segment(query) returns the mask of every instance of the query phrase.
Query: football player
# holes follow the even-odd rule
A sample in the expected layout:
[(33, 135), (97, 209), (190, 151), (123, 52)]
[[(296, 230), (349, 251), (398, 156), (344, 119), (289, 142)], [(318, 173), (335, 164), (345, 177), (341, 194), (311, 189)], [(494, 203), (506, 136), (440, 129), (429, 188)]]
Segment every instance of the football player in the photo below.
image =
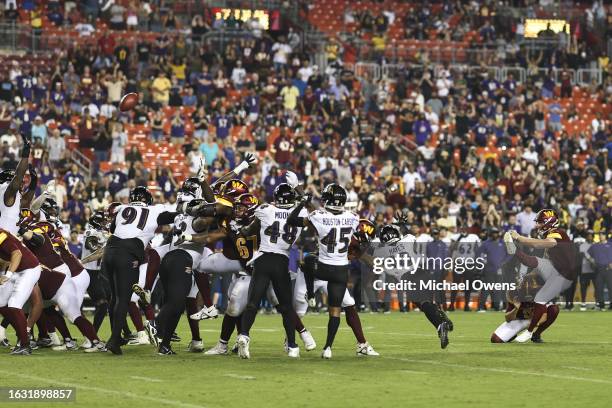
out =
[(7, 269), (0, 277), (0, 313), (9, 320), (15, 329), (20, 343), (12, 350), (11, 354), (22, 355), (31, 355), (30, 340), (27, 329), (27, 321), (23, 310), (23, 306), (30, 296), (41, 272), (40, 264), (35, 256), (18, 238), (8, 231), (0, 228), (0, 259), (8, 263)]
[[(424, 313), (427, 318), (436, 330), (440, 341), (441, 349), (447, 348), (449, 342), (448, 337), (448, 333), (453, 330), (453, 324), (440, 306), (434, 302), (435, 293), (428, 291), (419, 290), (412, 295), (415, 302)], [(392, 257), (398, 254), (406, 254), (409, 256), (415, 256), (415, 238), (412, 234), (402, 237), (400, 230), (396, 225), (385, 225), (380, 232), (380, 240), (383, 245), (375, 250), (374, 255), (383, 258)], [(396, 269), (385, 270), (385, 273), (393, 275), (399, 280), (407, 273), (411, 273), (414, 276), (410, 280), (417, 281), (424, 280), (430, 278), (429, 271), (420, 268), (416, 270)]]
[[(259, 303), (267, 291), (271, 282), (279, 303), (277, 310), (282, 314), (286, 337), (286, 350), (289, 357), (295, 358), (299, 357), (299, 348), (295, 342), (295, 313), (292, 303), (291, 279), (289, 272), (289, 250), (301, 233), (302, 227), (292, 225), (288, 223), (288, 217), (295, 209), (296, 192), (290, 185), (283, 183), (277, 186), (274, 192), (274, 204), (262, 204), (255, 210), (253, 222), (241, 230), (241, 236), (248, 237), (258, 234), (261, 239), (260, 246), (250, 263), (254, 268), (249, 286), (247, 304), (242, 316), (240, 335), (237, 337), (238, 351), (241, 358), (250, 358), (249, 346), (250, 342), (249, 333), (255, 319)], [(301, 208), (295, 214), (305, 218), (307, 214), (305, 209)]]
[(106, 347), (114, 354), (122, 354), (121, 347), (121, 332), (126, 324), (125, 319), (134, 284), (138, 282), (139, 268), (145, 259), (145, 249), (150, 242), (159, 226), (172, 224), (178, 213), (174, 211), (169, 211), (163, 206), (153, 205), (153, 197), (146, 187), (138, 186), (131, 191), (129, 197), (129, 204), (118, 206), (110, 228), (112, 233), (105, 248), (102, 265), (108, 275), (113, 295), (112, 333)]
[[(529, 341), (532, 337), (536, 328), (547, 310), (546, 304), (570, 287), (577, 276), (576, 251), (565, 231), (559, 227), (559, 218), (555, 209), (543, 209), (536, 214), (536, 231), (540, 238), (534, 238), (523, 236), (515, 231), (509, 231), (503, 236), (507, 252), (517, 257), (521, 263), (529, 268), (534, 268), (539, 278), (545, 281), (534, 297), (534, 306), (529, 325), (526, 330), (517, 336), (516, 341), (522, 343)], [(544, 250), (544, 257), (538, 257), (528, 254), (516, 246), (516, 242), (527, 247), (539, 250)]]
[[(466, 265), (465, 259), (475, 260), (476, 256), (476, 252), (481, 241), (477, 235), (468, 232), (466, 226), (462, 226), (459, 233), (451, 237), (451, 246), (450, 250), (452, 258), (456, 261), (453, 265), (457, 264)], [(455, 268), (453, 271), (453, 282), (459, 282), (472, 281), (474, 276), (474, 270), (466, 268)], [(466, 285), (464, 292), (464, 311), (470, 311), (471, 285)], [(454, 311), (455, 307), (457, 292), (456, 290), (450, 292), (450, 302), (449, 311)]]
[(332, 357), (332, 347), (335, 336), (339, 327), (342, 301), (346, 292), (349, 272), (349, 262), (348, 253), (351, 240), (359, 224), (359, 218), (355, 213), (344, 210), (347, 197), (346, 189), (337, 184), (332, 183), (325, 187), (321, 195), (323, 208), (304, 215), (306, 206), (310, 199), (310, 195), (304, 195), (298, 204), (291, 212), (286, 224), (297, 228), (312, 227), (318, 236), (318, 246), (319, 256), (317, 266), (313, 276), (306, 275), (307, 288), (311, 288), (315, 277), (328, 282), (328, 294), (329, 316), (327, 339), (322, 352), (322, 358), (328, 359)]
[[(318, 260), (318, 254), (307, 254), (304, 258), (297, 273), (294, 289), (294, 306), (298, 316), (304, 316), (308, 307), (308, 303), (307, 298), (312, 298), (314, 293), (320, 290), (327, 295), (327, 282), (323, 280), (315, 279), (309, 295), (304, 272), (306, 269), (308, 275), (314, 276)], [(356, 337), (357, 343), (356, 352), (358, 356), (377, 356), (379, 355), (367, 341), (364, 335), (360, 319), (355, 305), (355, 301), (347, 288), (343, 297), (341, 306), (345, 313), (346, 321)], [(361, 218), (357, 231), (351, 240), (349, 251), (349, 260), (359, 259), (363, 253), (362, 246), (370, 242), (375, 236), (376, 229), (374, 224), (367, 220)], [(296, 327), (305, 344), (314, 344), (314, 340), (310, 341), (311, 335), (307, 330), (301, 331), (299, 327)], [(308, 345), (305, 349), (309, 350)]]
[[(24, 136), (23, 138), (23, 146), (21, 152), (21, 158), (15, 171), (11, 170), (4, 170), (0, 172), (0, 228), (13, 234), (17, 234), (18, 230), (17, 224), (20, 216), (21, 202), (22, 196), (20, 191), (24, 178), (26, 172), (28, 168), (28, 163), (31, 147), (30, 140)], [(29, 189), (33, 192), (33, 187)]]

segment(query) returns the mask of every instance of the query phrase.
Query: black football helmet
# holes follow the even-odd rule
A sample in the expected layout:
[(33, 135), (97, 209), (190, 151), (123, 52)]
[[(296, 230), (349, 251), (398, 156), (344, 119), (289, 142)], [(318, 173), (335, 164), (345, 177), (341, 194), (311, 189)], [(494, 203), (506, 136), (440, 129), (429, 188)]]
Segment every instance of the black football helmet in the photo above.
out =
[(138, 186), (131, 191), (129, 195), (129, 199), (130, 203), (138, 202), (143, 203), (147, 205), (153, 205), (153, 197), (152, 195), (145, 186)]
[(285, 183), (281, 183), (275, 188), (274, 193), (274, 198), (275, 206), (282, 208), (289, 208), (293, 206), (295, 202), (297, 196), (295, 191), (289, 184)]
[(389, 224), (384, 226), (383, 226), (380, 232), (380, 239), (382, 243), (386, 243), (391, 244), (398, 242), (402, 237), (399, 228), (395, 225)]
[(200, 198), (201, 193), (201, 189), (199, 179), (195, 177), (190, 177), (185, 180), (180, 188), (179, 192), (184, 194), (189, 195), (195, 198)]
[(15, 175), (15, 171), (13, 170), (4, 170), (0, 172), (0, 184), (9, 183), (13, 179)]
[(347, 194), (345, 189), (341, 186), (335, 183), (333, 183), (326, 186), (322, 192), (321, 196), (321, 200), (325, 208), (329, 210), (336, 211), (343, 211), (346, 203), (347, 198)]
[(90, 218), (88, 222), (95, 229), (99, 231), (102, 231), (107, 230), (108, 226), (108, 222), (104, 211), (99, 210), (94, 213)]
[(42, 204), (40, 210), (44, 215), (46, 220), (52, 221), (56, 219), (59, 215), (59, 207), (55, 199), (51, 198), (46, 198)]

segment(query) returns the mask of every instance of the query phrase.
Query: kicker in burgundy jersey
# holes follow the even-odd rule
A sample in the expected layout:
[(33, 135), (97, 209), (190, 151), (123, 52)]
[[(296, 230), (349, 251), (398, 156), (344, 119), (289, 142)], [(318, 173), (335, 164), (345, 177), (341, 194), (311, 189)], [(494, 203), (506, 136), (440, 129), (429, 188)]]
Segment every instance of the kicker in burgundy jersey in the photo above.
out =
[(548, 254), (553, 265), (562, 276), (571, 281), (575, 280), (577, 276), (576, 259), (576, 250), (570, 239), (564, 230), (557, 228), (553, 228), (546, 234), (546, 238), (552, 238), (557, 241), (557, 245), (551, 248), (547, 249)]
[(53, 271), (43, 266), (41, 269), (41, 273), (39, 278), (38, 283), (40, 289), (44, 300), (51, 300), (55, 295), (63, 283), (66, 277), (67, 276), (60, 272)]
[(20, 272), (29, 269), (34, 268), (39, 265), (39, 263), (35, 255), (15, 236), (9, 232), (3, 229), (0, 229), (0, 257), (3, 261), (10, 262), (12, 252), (16, 250), (20, 251), (22, 256), (20, 263), (15, 272)]

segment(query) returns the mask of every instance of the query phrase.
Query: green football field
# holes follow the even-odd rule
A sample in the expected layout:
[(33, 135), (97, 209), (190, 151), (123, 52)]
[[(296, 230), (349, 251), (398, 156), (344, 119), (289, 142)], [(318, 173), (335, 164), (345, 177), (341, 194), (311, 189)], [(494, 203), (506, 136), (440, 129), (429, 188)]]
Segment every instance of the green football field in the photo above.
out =
[[(337, 337), (332, 360), (324, 361), (320, 358), (320, 348), (325, 338), (327, 318), (323, 315), (309, 315), (303, 319), (319, 343), (316, 351), (303, 352), (299, 360), (288, 359), (283, 352), (283, 334), (280, 315), (258, 315), (252, 334), (251, 360), (242, 360), (236, 356), (209, 356), (187, 353), (188, 326), (182, 319), (179, 333), (184, 341), (175, 344), (176, 356), (159, 357), (151, 346), (125, 346), (123, 356), (39, 350), (29, 357), (0, 355), (0, 387), (76, 387), (76, 402), (15, 404), (0, 401), (0, 406), (39, 407), (43, 406), (116, 407), (462, 407), (610, 407), (612, 399), (612, 316), (609, 312), (562, 312), (556, 323), (544, 335), (547, 344), (489, 344), (490, 334), (503, 319), (503, 313), (490, 312), (483, 314), (456, 312), (450, 315), (456, 325), (449, 347), (441, 351), (435, 332), (421, 313), (361, 314), (366, 336), (382, 356), (374, 358), (357, 358), (354, 353), (355, 343), (352, 333), (343, 322)], [(214, 321), (203, 321), (200, 326), (206, 349), (215, 344), (221, 322), (221, 318)]]

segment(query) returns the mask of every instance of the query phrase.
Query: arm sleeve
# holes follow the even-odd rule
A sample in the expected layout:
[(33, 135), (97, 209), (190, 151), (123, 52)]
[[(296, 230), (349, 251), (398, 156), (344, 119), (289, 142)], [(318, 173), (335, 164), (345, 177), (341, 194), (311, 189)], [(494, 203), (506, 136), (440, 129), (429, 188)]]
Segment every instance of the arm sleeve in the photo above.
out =
[(166, 225), (171, 224), (173, 223), (175, 218), (175, 217), (180, 214), (177, 212), (165, 211), (161, 213), (160, 213), (157, 218), (157, 224), (160, 225)]
[(294, 226), (300, 227), (304, 226), (304, 222), (305, 218), (303, 213), (302, 210), (304, 206), (304, 204), (303, 203), (299, 203), (292, 211), (289, 216), (287, 220), (287, 224)]

